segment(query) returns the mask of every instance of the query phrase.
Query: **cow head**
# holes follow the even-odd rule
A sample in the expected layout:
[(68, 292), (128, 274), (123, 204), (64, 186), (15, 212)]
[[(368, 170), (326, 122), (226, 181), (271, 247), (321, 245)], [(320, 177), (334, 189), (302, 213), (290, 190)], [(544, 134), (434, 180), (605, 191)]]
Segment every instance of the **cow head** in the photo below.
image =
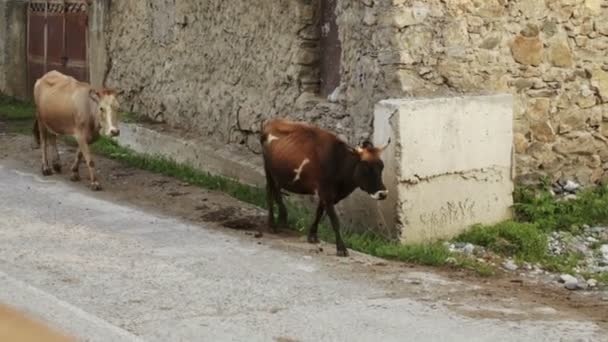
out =
[(99, 90), (91, 89), (89, 95), (95, 106), (95, 114), (100, 126), (101, 134), (114, 137), (119, 135), (120, 133), (118, 126), (118, 120), (117, 120), (119, 108), (119, 104), (114, 90), (104, 89)]
[(372, 143), (368, 141), (365, 142), (360, 146), (356, 148), (356, 153), (358, 153), (360, 159), (355, 167), (354, 176), (354, 180), (358, 187), (369, 194), (373, 198), (377, 200), (382, 200), (386, 199), (388, 192), (382, 180), (382, 173), (384, 166), (381, 155), (390, 142), (390, 138), (386, 145), (382, 147), (374, 147)]

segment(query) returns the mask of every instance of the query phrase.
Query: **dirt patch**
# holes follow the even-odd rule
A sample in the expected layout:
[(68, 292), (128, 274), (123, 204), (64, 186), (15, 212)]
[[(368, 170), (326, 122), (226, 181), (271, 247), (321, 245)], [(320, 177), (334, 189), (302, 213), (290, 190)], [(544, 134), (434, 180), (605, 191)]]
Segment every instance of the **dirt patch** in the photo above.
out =
[(209, 212), (201, 216), (202, 219), (206, 221), (213, 222), (221, 222), (234, 218), (235, 212), (236, 214), (236, 209), (233, 207), (228, 207), (224, 208), (221, 208), (221, 209)]
[(222, 223), (223, 227), (239, 230), (256, 230), (263, 229), (265, 225), (263, 220), (258, 216), (252, 216), (248, 217), (232, 220)]
[[(110, 201), (136, 206), (143, 210), (179, 218), (203, 226), (207, 229), (217, 229), (229, 234), (235, 234), (254, 243), (261, 244), (298, 254), (305, 258), (316, 258), (329, 270), (343, 278), (369, 281), (385, 289), (384, 297), (405, 297), (428, 302), (430, 306), (440, 302), (458, 313), (473, 317), (494, 318), (509, 320), (528, 319), (537, 320), (563, 318), (589, 320), (608, 329), (608, 302), (584, 292), (569, 292), (563, 288), (507, 273), (490, 278), (481, 278), (465, 271), (446, 268), (432, 268), (382, 260), (355, 252), (348, 258), (337, 258), (335, 245), (323, 243), (316, 245), (306, 244), (306, 238), (293, 231), (271, 234), (266, 224), (266, 212), (260, 208), (241, 202), (222, 193), (199, 188), (175, 179), (128, 167), (109, 159), (96, 156), (95, 161), (103, 191), (95, 193), (97, 197)], [(7, 164), (25, 171), (38, 174), (40, 169), (40, 149), (32, 150), (31, 137), (11, 134), (0, 134), (0, 158)], [(83, 165), (80, 170), (82, 181), (78, 183), (71, 183), (67, 172), (49, 177), (73, 185), (76, 191), (88, 191), (88, 175)], [(63, 169), (68, 170), (75, 153), (74, 148), (62, 145), (60, 149)], [(499, 304), (500, 310), (494, 309)]]

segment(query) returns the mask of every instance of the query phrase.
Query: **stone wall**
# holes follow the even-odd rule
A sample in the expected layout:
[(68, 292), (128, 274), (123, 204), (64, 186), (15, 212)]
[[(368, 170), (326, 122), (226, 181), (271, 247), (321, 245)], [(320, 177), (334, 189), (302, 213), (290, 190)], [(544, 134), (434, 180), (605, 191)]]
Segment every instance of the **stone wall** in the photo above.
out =
[(104, 77), (108, 85), (121, 88), (127, 109), (224, 143), (241, 144), (256, 152), (259, 148), (256, 136), (261, 121), (269, 117), (284, 116), (308, 121), (336, 131), (354, 144), (370, 136), (373, 106), (382, 99), (390, 98), (510, 92), (515, 96), (514, 137), (517, 173), (519, 182), (535, 181), (545, 174), (553, 179), (572, 178), (587, 184), (603, 180), (608, 163), (608, 27), (608, 0), (338, 0), (336, 13), (342, 47), (340, 87), (326, 99), (318, 95), (319, 71), (319, 0), (283, 0), (246, 3), (217, 0), (201, 2), (190, 0), (154, 0), (146, 2), (115, 1), (111, 3), (105, 31), (106, 48), (109, 59)]
[(26, 1), (10, 0), (0, 0), (0, 94), (16, 97), (21, 99), (25, 99), (28, 93), (27, 84), (26, 25)]
[(518, 181), (537, 181), (539, 177), (546, 175), (553, 179), (572, 178), (587, 184), (605, 179), (608, 166), (608, 25), (608, 0), (442, 0), (416, 1), (394, 0), (395, 8), (394, 24), (400, 44), (400, 60), (396, 64), (403, 91), (412, 96), (458, 93), (512, 92), (515, 96), (514, 138)]
[(123, 101), (129, 110), (178, 127), (190, 129), (195, 133), (226, 143), (242, 144), (256, 152), (260, 147), (256, 133), (264, 119), (275, 116), (285, 116), (309, 121), (335, 130), (348, 139), (359, 140), (370, 135), (373, 104), (384, 97), (384, 77), (376, 58), (378, 46), (386, 43), (370, 27), (361, 25), (366, 6), (364, 2), (338, 1), (340, 37), (343, 42), (343, 83), (329, 100), (319, 97), (319, 4), (317, 0), (287, 0), (246, 2), (217, 0), (203, 2), (191, 0), (154, 0), (145, 2), (117, 1), (111, 3), (105, 38), (110, 61), (105, 82), (123, 91)]

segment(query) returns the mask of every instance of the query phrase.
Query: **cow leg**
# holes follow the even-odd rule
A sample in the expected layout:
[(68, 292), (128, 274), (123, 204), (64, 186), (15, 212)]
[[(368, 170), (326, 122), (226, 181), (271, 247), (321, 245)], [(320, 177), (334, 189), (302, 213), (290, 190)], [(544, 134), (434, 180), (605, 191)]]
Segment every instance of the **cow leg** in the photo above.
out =
[(272, 189), (273, 185), (269, 182), (267, 184), (267, 194), (268, 216), (268, 225), (272, 230), (274, 233), (278, 232), (278, 230), (275, 224), (274, 219), (274, 190)]
[(278, 224), (279, 228), (283, 228), (284, 229), (288, 227), (287, 218), (287, 209), (285, 205), (282, 197), (281, 190), (278, 186), (275, 186), (275, 200), (278, 204), (279, 209)]
[(83, 155), (80, 148), (78, 147), (76, 154), (76, 158), (72, 166), (71, 167), (71, 171), (72, 173), (70, 179), (72, 181), (78, 181), (80, 180), (79, 171), (79, 165), (83, 157)]
[(336, 244), (337, 250), (337, 255), (342, 257), (348, 256), (348, 252), (342, 239), (340, 233), (340, 226), (338, 218), (333, 205), (331, 201), (326, 201), (326, 210), (331, 221), (331, 223), (335, 233)]
[(83, 137), (78, 137), (79, 150), (81, 151), (86, 162), (89, 172), (90, 184), (90, 188), (95, 191), (101, 190), (101, 187), (96, 177), (95, 165), (91, 157), (91, 154), (88, 145)]
[(274, 233), (279, 232), (274, 222), (274, 203), (275, 197), (274, 193), (275, 183), (271, 176), (268, 166), (265, 161), (264, 170), (265, 168), (266, 184), (267, 197), (268, 213), (268, 225)]
[(51, 175), (52, 173), (51, 169), (48, 164), (47, 145), (48, 147), (47, 138), (47, 133), (46, 129), (43, 124), (39, 124), (39, 132), (41, 146), (42, 158), (42, 175), (47, 176)]
[(319, 241), (317, 233), (318, 231), (318, 225), (320, 221), (323, 216), (325, 210), (322, 202), (319, 202), (316, 212), (316, 215), (314, 220), (309, 230), (308, 237), (307, 239), (309, 243), (318, 243)]
[(57, 173), (61, 173), (61, 165), (60, 158), (57, 145), (57, 138), (56, 134), (48, 133), (48, 140), (51, 148), (52, 158), (52, 169)]

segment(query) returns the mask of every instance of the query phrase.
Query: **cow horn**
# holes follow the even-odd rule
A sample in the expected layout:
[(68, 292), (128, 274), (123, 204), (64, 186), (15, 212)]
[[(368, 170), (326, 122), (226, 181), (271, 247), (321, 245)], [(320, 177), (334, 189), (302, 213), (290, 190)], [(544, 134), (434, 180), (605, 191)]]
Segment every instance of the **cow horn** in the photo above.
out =
[(91, 88), (89, 92), (89, 95), (90, 99), (97, 103), (98, 103), (100, 99), (100, 95), (98, 91), (95, 89)]
[(389, 136), (387, 143), (379, 149), (382, 151), (384, 151), (389, 145), (391, 141), (391, 139)]

